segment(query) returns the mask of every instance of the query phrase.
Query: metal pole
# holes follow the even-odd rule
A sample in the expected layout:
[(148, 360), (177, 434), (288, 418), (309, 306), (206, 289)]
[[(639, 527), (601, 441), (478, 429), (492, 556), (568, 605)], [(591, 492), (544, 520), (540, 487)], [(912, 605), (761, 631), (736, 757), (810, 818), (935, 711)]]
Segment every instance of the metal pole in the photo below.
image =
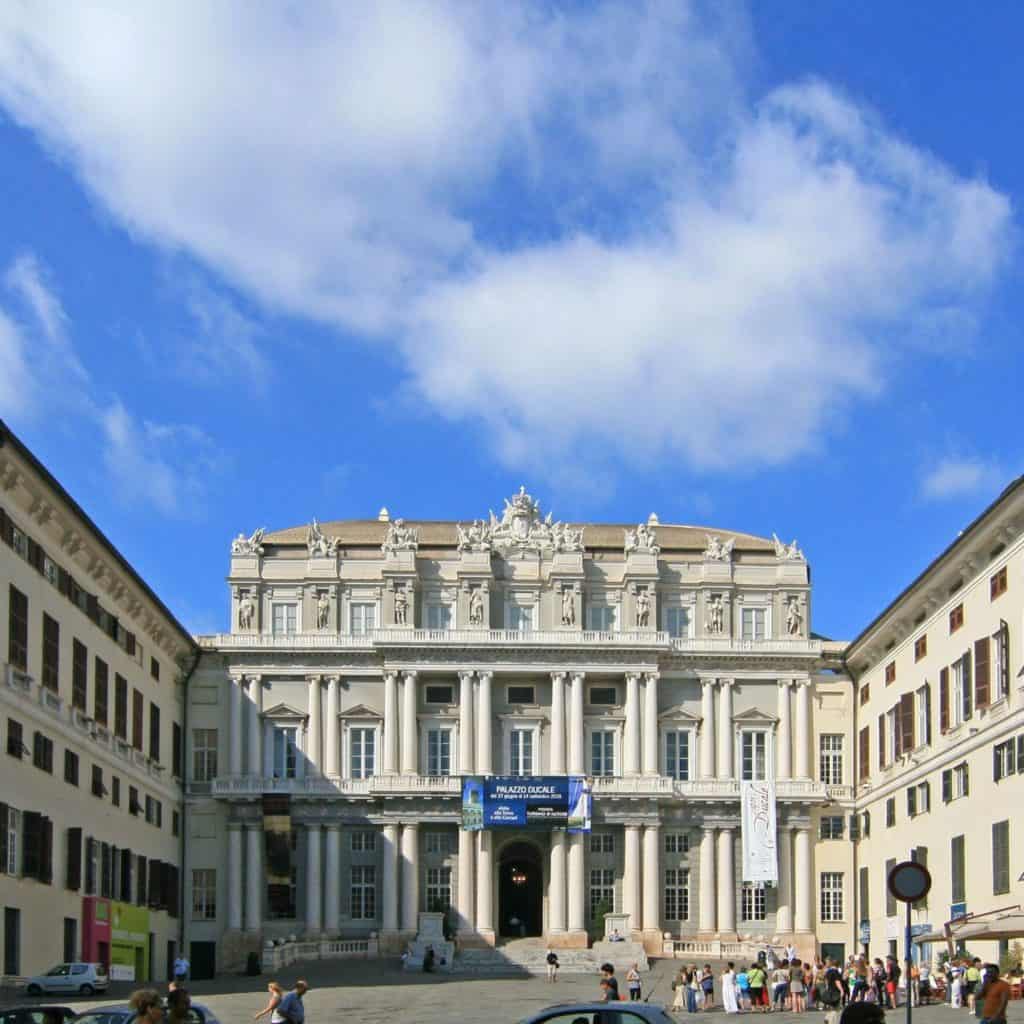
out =
[(906, 956), (905, 965), (906, 1015), (906, 1024), (911, 1024), (912, 1018), (912, 1004), (911, 955), (911, 912), (912, 906), (911, 901), (906, 901), (905, 949)]

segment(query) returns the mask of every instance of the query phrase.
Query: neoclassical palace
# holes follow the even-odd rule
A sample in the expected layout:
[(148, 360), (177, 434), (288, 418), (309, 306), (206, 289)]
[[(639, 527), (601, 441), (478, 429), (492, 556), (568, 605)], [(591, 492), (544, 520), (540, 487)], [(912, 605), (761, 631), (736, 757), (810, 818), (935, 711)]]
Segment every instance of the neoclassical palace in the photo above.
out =
[[(205, 655), (189, 686), (191, 879), (206, 866), (216, 883), (209, 922), (191, 921), (191, 938), (217, 940), (230, 958), (274, 936), (379, 936), (381, 948), (398, 948), (416, 933), (419, 911), (445, 909), (464, 942), (493, 943), (505, 936), (542, 935), (550, 945), (584, 946), (603, 912), (622, 912), (633, 938), (660, 952), (664, 936), (779, 936), (801, 943), (848, 943), (854, 857), (850, 843), (817, 844), (824, 825), (842, 835), (853, 797), (851, 681), (842, 671), (841, 646), (811, 636), (809, 566), (795, 542), (661, 524), (655, 515), (636, 526), (556, 523), (521, 489), (497, 516), (465, 522), (406, 522), (382, 510), (377, 520), (333, 522), (240, 537), (231, 545), (231, 634), (200, 638)], [(461, 776), (506, 776), (585, 776), (592, 781), (592, 831), (461, 829)], [(744, 881), (740, 856), (740, 781), (773, 780), (777, 797), (778, 884)], [(279, 829), (280, 855), (268, 866), (267, 828)]]

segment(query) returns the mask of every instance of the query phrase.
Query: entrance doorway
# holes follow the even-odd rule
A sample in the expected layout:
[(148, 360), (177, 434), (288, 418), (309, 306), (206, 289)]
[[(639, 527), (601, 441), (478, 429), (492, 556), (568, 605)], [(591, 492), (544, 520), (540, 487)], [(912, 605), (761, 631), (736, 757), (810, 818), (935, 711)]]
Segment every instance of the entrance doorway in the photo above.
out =
[(212, 942), (202, 942), (192, 941), (189, 948), (189, 956), (191, 968), (190, 977), (193, 981), (214, 979), (215, 975), (216, 955), (216, 944)]
[(510, 938), (541, 936), (543, 929), (542, 895), (543, 891), (543, 875), (541, 854), (537, 847), (528, 842), (514, 842), (504, 848), (499, 864), (498, 932), (500, 936)]

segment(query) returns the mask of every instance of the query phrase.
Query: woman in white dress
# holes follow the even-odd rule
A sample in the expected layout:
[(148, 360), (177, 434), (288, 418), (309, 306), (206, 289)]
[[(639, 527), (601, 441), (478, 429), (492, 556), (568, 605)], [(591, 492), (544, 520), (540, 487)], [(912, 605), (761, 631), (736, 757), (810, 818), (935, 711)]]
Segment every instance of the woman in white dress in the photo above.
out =
[(739, 1008), (736, 981), (736, 976), (733, 962), (729, 962), (726, 969), (722, 975), (722, 996), (725, 1012), (734, 1014), (739, 1012)]

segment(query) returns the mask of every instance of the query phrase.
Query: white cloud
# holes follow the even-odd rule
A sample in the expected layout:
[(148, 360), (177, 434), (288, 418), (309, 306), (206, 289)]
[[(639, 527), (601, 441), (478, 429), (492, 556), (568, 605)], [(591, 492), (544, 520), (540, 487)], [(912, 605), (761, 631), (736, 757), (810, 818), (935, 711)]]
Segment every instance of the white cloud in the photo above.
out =
[(18, 325), (0, 310), (0, 416), (15, 420), (27, 416), (33, 403), (34, 380), (27, 365), (24, 336)]
[[(0, 103), (71, 165), (92, 192), (135, 234), (196, 257), (260, 300), (397, 346), (414, 389), (441, 415), (486, 426), (505, 462), (561, 476), (576, 465), (589, 472), (621, 457), (648, 465), (665, 458), (710, 468), (779, 463), (820, 447), (847, 407), (885, 387), (892, 349), (928, 344), (929, 325), (941, 325), (940, 352), (975, 330), (985, 297), (1010, 248), (1011, 210), (1005, 197), (889, 133), (877, 117), (822, 82), (795, 82), (751, 103), (743, 71), (751, 59), (743, 18), (680, 4), (598, 4), (571, 11), (544, 6), (393, 3), (291, 7), (153, 3), (96, 6), (17, 3), (0, 6)], [(255, 338), (246, 329), (196, 366), (260, 359)]]
[(994, 495), (1007, 480), (1006, 475), (995, 462), (988, 462), (976, 457), (945, 457), (924, 475), (921, 486), (921, 494), (926, 500), (937, 501), (990, 494)]

